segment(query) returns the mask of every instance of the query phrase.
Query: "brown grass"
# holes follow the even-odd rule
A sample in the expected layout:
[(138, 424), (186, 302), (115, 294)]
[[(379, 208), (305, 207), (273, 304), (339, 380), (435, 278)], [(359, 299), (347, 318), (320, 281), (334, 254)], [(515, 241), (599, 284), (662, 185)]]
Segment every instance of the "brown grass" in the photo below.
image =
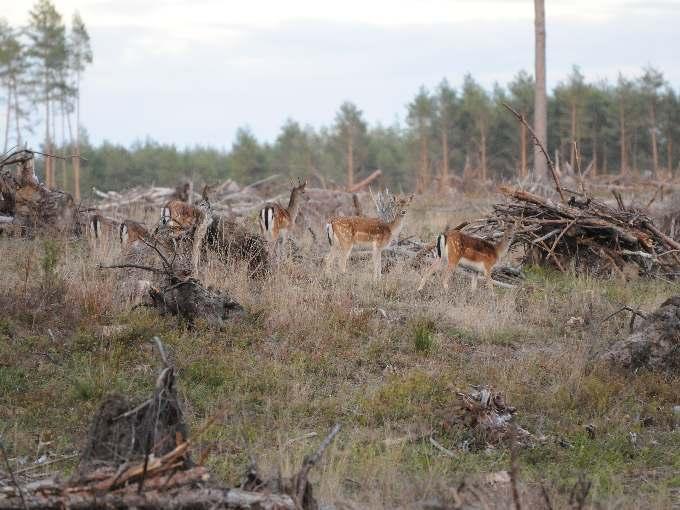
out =
[[(96, 262), (112, 263), (118, 256), (115, 242), (92, 249), (85, 241), (0, 239), (0, 273), (4, 289), (0, 298), (0, 423), (12, 458), (37, 459), (38, 440), (49, 443), (39, 453), (59, 454), (80, 447), (89, 417), (102, 395), (113, 390), (144, 396), (152, 383), (156, 360), (148, 340), (156, 333), (163, 337), (179, 370), (180, 389), (193, 430), (201, 430), (210, 416), (221, 417), (197, 438), (199, 448), (209, 448), (208, 465), (229, 483), (237, 483), (252, 455), (265, 472), (293, 472), (336, 421), (345, 427), (313, 476), (323, 502), (349, 502), (359, 508), (406, 508), (441, 495), (464, 479), (509, 468), (510, 452), (502, 448), (479, 452), (459, 448), (469, 438), (466, 431), (442, 426), (457, 402), (454, 390), (485, 383), (502, 390), (510, 404), (518, 407), (518, 424), (542, 438), (534, 448), (519, 452), (520, 474), (527, 497), (542, 482), (559, 508), (567, 505), (569, 489), (583, 472), (593, 483), (589, 502), (605, 508), (668, 507), (679, 497), (680, 431), (673, 425), (672, 406), (678, 404), (680, 378), (643, 372), (631, 375), (594, 362), (594, 354), (626, 333), (627, 321), (621, 316), (601, 324), (600, 320), (624, 303), (650, 311), (674, 291), (672, 286), (656, 282), (618, 283), (529, 269), (526, 286), (513, 290), (470, 290), (468, 280), (455, 275), (447, 295), (432, 281), (421, 296), (415, 290), (420, 274), (400, 264), (376, 284), (370, 280), (371, 262), (353, 263), (348, 275), (325, 274), (320, 263), (327, 246), (313, 246), (310, 237), (297, 233), (303, 259), (287, 262), (263, 283), (249, 280), (243, 267), (227, 267), (211, 256), (199, 275), (205, 283), (226, 290), (246, 307), (247, 317), (216, 333), (198, 324), (194, 328), (146, 310), (131, 311), (123, 293), (124, 272), (96, 270)], [(432, 236), (446, 225), (479, 216), (487, 202), (462, 199), (455, 210), (429, 215), (421, 203), (408, 219), (402, 235)], [(457, 457), (445, 457), (426, 441), (407, 440), (432, 431)], [(595, 440), (588, 437), (584, 425), (596, 426)], [(566, 325), (569, 317), (582, 317), (583, 325)], [(629, 431), (639, 434), (636, 446), (629, 441)], [(651, 427), (641, 425), (642, 417), (651, 417)]]

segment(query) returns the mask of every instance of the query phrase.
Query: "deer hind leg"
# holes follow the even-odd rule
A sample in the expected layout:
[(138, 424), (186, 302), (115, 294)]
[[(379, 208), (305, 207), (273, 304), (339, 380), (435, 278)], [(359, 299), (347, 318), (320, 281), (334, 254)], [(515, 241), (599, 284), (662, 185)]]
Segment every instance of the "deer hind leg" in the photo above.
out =
[(449, 281), (450, 277), (455, 270), (459, 262), (460, 257), (453, 257), (449, 256), (448, 263), (445, 268), (443, 274), (442, 279), (442, 283), (445, 290), (448, 290), (449, 286)]
[(378, 246), (374, 246), (373, 249), (374, 276), (374, 280), (379, 280), (381, 276), (382, 269), (381, 254), (382, 250)]
[(493, 266), (489, 265), (485, 265), (484, 271), (485, 275), (486, 282), (489, 289), (493, 291), (493, 283), (491, 271)]
[(444, 259), (436, 259), (431, 266), (427, 269), (422, 278), (418, 286), (417, 291), (421, 291), (424, 287), (427, 280), (431, 277), (433, 273), (440, 269), (444, 266)]
[(341, 248), (340, 261), (340, 269), (342, 273), (346, 273), (348, 261), (352, 250), (352, 246), (346, 247), (348, 248), (343, 247)]

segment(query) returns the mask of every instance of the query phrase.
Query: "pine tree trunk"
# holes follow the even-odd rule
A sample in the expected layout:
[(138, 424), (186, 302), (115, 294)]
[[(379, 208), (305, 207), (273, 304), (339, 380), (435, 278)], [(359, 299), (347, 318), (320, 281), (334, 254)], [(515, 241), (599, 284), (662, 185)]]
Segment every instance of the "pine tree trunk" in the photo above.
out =
[(603, 169), (603, 174), (608, 174), (608, 150), (606, 140), (603, 144), (603, 155), (602, 153), (603, 159), (602, 157), (603, 162), (603, 166), (602, 171)]
[(80, 193), (80, 146), (79, 142), (80, 138), (80, 92), (79, 88), (80, 74), (78, 71), (76, 74), (76, 110), (75, 143), (75, 157), (73, 158), (74, 174), (74, 198), (76, 203), (80, 203), (81, 198)]
[(575, 170), (576, 166), (576, 147), (573, 143), (577, 142), (576, 137), (576, 106), (574, 101), (572, 101), (570, 107), (570, 138), (571, 142), (570, 147), (570, 164), (572, 169)]
[(520, 178), (524, 179), (527, 175), (527, 132), (526, 128), (524, 124), (520, 124)]
[[(545, 4), (544, 0), (534, 0), (535, 14), (535, 74), (536, 78), (535, 85), (534, 119), (534, 130), (537, 137), (547, 150), (547, 101), (546, 78), (546, 41), (545, 18)], [(548, 169), (545, 157), (536, 144), (534, 148), (534, 166), (537, 177), (541, 179), (547, 178)]]
[(671, 179), (673, 177), (672, 156), (672, 139), (670, 135), (670, 133), (668, 137), (667, 148), (667, 161), (668, 175)]
[(62, 172), (62, 188), (65, 192), (68, 186), (67, 179), (67, 163), (65, 158), (66, 154), (65, 152), (66, 146), (66, 136), (65, 115), (66, 117), (64, 100), (63, 99), (60, 101), (61, 105), (61, 146), (60, 150), (62, 158), (60, 161)]
[(619, 99), (619, 113), (620, 135), (620, 174), (625, 176), (628, 172), (627, 154), (626, 145), (625, 115), (623, 99)]
[(17, 86), (16, 81), (16, 77), (13, 81), (14, 103), (15, 122), (16, 136), (16, 143), (19, 148), (22, 143), (21, 135), (20, 120), (20, 115)]
[(480, 131), (480, 140), (481, 162), (481, 177), (482, 183), (486, 183), (487, 179), (487, 159), (486, 136), (486, 128), (482, 128)]
[(654, 176), (658, 179), (659, 162), (656, 132), (656, 114), (654, 105), (652, 104), (650, 107), (650, 125), (652, 150), (653, 168)]
[(3, 152), (7, 152), (9, 140), (10, 123), (11, 115), (11, 107), (12, 91), (11, 82), (8, 80), (7, 95), (6, 120), (5, 123), (5, 132), (4, 147)]
[(441, 132), (442, 134), (442, 163), (441, 184), (443, 188), (448, 189), (449, 187), (449, 157), (448, 138), (448, 134), (444, 127)]
[(347, 172), (348, 188), (352, 187), (354, 183), (354, 151), (353, 136), (350, 132), (347, 139)]
[(424, 192), (428, 186), (428, 169), (427, 146), (427, 141), (425, 132), (421, 129), (420, 138), (420, 177), (421, 187), (420, 192)]

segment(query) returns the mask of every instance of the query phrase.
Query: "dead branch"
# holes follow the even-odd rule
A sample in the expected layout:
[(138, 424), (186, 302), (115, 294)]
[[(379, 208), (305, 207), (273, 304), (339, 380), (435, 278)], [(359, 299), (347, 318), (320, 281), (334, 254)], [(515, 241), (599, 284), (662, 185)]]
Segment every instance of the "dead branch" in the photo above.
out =
[(535, 143), (544, 155), (550, 168), (556, 189), (561, 198), (562, 202), (566, 202), (562, 189), (559, 178), (554, 165), (551, 159), (542, 143), (538, 138), (535, 133), (522, 114), (519, 113), (506, 103), (502, 102), (503, 106), (509, 110), (526, 128), (532, 137)]

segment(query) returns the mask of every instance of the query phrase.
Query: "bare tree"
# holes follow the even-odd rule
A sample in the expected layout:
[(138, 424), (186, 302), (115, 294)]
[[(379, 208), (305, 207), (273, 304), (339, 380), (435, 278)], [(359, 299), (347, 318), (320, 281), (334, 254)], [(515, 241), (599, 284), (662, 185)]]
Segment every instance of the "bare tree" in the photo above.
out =
[[(535, 8), (535, 76), (534, 119), (534, 130), (540, 142), (547, 146), (547, 101), (546, 78), (546, 41), (545, 18), (545, 4), (544, 0), (534, 0)], [(538, 146), (534, 146), (534, 165), (536, 174), (539, 178), (543, 178), (547, 177), (547, 161)]]

